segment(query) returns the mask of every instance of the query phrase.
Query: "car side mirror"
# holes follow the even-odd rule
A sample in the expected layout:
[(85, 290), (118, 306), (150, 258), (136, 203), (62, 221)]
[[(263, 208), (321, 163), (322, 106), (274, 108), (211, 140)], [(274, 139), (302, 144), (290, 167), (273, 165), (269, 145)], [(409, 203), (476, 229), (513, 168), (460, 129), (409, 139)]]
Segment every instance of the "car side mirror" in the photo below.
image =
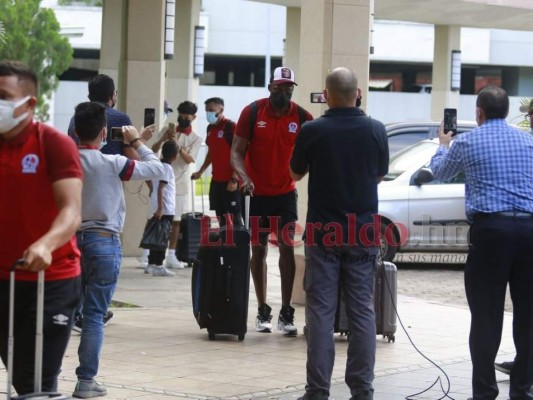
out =
[(416, 185), (419, 186), (426, 184), (434, 180), (434, 176), (432, 172), (429, 168), (422, 168), (414, 174), (412, 182)]

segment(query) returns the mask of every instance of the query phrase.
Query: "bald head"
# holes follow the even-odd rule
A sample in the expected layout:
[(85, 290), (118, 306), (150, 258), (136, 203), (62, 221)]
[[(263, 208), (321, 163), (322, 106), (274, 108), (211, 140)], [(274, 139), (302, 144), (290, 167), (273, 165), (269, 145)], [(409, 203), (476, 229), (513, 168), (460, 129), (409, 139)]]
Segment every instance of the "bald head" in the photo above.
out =
[(326, 77), (326, 86), (328, 98), (337, 106), (355, 106), (357, 96), (358, 84), (355, 73), (349, 69), (344, 67), (340, 67), (332, 70)]

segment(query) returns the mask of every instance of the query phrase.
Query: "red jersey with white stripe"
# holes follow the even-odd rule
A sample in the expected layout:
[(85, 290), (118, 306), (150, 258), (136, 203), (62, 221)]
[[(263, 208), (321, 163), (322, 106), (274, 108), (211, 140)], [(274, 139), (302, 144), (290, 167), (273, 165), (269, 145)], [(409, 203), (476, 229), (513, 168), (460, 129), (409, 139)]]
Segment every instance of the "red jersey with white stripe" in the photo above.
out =
[[(9, 271), (13, 264), (31, 244), (47, 233), (58, 213), (51, 184), (62, 179), (83, 177), (78, 152), (72, 139), (47, 125), (31, 122), (21, 133), (11, 140), (5, 141), (0, 134), (0, 279), (9, 279)], [(52, 253), (52, 262), (45, 275), (46, 280), (56, 280), (72, 278), (80, 275), (80, 255), (74, 235), (69, 241)], [(16, 274), (16, 280), (37, 280), (37, 273), (20, 270)]]
[[(245, 161), (246, 170), (255, 187), (254, 194), (262, 196), (275, 196), (289, 193), (295, 189), (295, 183), (290, 176), (289, 165), (296, 138), (300, 131), (300, 120), (297, 103), (291, 102), (288, 112), (280, 117), (276, 116), (270, 105), (269, 97), (257, 101), (257, 111), (252, 138), (249, 143)], [(250, 139), (250, 127), (251, 117), (250, 104), (242, 110), (237, 124), (236, 135), (246, 139)], [(312, 115), (306, 111), (307, 120), (313, 120)]]

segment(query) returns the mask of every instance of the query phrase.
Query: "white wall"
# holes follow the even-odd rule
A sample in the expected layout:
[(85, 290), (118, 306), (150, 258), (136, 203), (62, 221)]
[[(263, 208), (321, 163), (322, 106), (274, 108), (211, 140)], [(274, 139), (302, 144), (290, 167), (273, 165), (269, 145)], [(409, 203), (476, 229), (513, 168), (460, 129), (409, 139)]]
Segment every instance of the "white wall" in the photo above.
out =
[(209, 19), (208, 28), (208, 39), (206, 53), (211, 54), (223, 54), (265, 56), (268, 45), (271, 55), (282, 56), (284, 47), (286, 12), (286, 7), (240, 0), (203, 0), (203, 15)]
[(55, 127), (62, 132), (66, 133), (71, 118), (74, 114), (74, 110), (77, 104), (88, 101), (88, 93), (87, 82), (64, 81), (60, 81), (60, 83), (54, 97), (54, 115), (50, 122)]

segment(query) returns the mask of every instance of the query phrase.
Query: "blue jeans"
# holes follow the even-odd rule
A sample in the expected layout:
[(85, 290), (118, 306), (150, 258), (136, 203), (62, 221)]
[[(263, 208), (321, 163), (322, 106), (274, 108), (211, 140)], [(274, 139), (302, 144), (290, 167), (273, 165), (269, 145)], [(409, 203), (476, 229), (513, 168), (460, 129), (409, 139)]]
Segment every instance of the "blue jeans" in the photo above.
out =
[(81, 307), (83, 318), (83, 324), (80, 344), (78, 350), (79, 366), (76, 370), (77, 379), (90, 380), (97, 374), (101, 349), (103, 341), (103, 318), (107, 311), (116, 287), (122, 259), (122, 249), (119, 235), (106, 232), (92, 232), (82, 231), (77, 233), (78, 245), (81, 252), (82, 280)]

